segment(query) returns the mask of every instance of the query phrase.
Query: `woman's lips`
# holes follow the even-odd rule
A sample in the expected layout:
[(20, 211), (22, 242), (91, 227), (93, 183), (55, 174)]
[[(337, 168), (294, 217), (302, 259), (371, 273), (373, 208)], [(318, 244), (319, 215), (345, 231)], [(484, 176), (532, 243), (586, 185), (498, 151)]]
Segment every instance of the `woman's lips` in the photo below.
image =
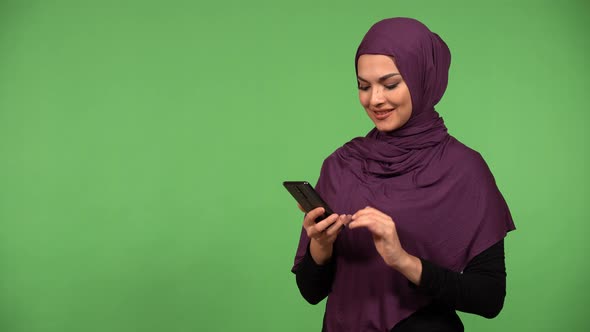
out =
[(390, 109), (392, 110), (380, 111), (373, 111), (373, 113), (376, 119), (381, 120), (383, 120), (387, 118), (395, 109)]

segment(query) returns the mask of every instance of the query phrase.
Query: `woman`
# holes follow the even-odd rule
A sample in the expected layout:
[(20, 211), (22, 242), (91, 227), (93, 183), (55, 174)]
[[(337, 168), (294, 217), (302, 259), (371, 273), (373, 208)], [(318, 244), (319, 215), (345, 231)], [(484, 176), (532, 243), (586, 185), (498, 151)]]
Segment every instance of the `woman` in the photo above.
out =
[(443, 40), (415, 19), (393, 18), (378, 22), (367, 32), (358, 49), (355, 60), (360, 102), (376, 127), (364, 137), (354, 139), (338, 149), (324, 161), (316, 189), (336, 213), (323, 220), (314, 220), (324, 212), (319, 207), (306, 215), (293, 269), (300, 290), (305, 299), (314, 304), (328, 296), (322, 331), (464, 331), (456, 310), (473, 313), (490, 318), (496, 316), (502, 308), (505, 294), (505, 270), (503, 240), (507, 233), (515, 228), (508, 208), (485, 162), (478, 153), (470, 149), (448, 134), (443, 121), (434, 108), (446, 89), (451, 54)]

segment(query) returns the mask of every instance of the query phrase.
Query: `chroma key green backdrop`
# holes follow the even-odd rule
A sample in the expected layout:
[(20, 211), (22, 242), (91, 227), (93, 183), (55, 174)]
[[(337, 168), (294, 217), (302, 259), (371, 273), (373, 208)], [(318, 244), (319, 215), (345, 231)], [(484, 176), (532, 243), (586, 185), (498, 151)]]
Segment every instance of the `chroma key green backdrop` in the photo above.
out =
[(316, 180), (323, 159), (343, 143), (370, 130), (371, 124), (358, 103), (353, 60), (356, 47), (371, 24), (385, 17), (407, 16), (419, 19), (444, 38), (453, 53), (448, 91), (437, 108), (453, 135), (485, 156), (511, 208), (518, 229), (507, 237), (508, 294), (502, 314), (492, 320), (461, 313), (467, 331), (588, 331), (589, 173), (590, 116), (588, 111), (590, 4), (586, 1), (334, 1), (147, 1), (1, 0), (0, 5), (0, 330), (9, 332), (320, 331), (324, 303), (309, 306), (299, 294), (290, 270), (303, 217), (281, 184), (282, 180)]

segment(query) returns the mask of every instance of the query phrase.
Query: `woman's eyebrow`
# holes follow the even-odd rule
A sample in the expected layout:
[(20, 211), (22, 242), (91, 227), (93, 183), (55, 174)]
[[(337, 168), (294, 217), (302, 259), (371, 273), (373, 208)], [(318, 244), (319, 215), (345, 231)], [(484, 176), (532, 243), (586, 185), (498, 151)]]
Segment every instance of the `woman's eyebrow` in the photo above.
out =
[[(401, 75), (398, 73), (389, 73), (391, 74), (387, 74), (379, 78), (378, 81), (381, 82), (391, 77), (398, 75)], [(357, 75), (357, 79), (364, 82), (368, 83), (369, 82), (365, 79)]]

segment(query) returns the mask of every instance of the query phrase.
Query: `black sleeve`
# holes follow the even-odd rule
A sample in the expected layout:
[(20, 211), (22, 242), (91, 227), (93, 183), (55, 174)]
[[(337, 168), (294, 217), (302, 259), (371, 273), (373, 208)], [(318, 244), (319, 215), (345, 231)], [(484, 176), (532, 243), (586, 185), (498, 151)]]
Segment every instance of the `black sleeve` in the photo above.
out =
[(506, 276), (504, 250), (503, 239), (475, 257), (469, 262), (463, 272), (455, 272), (436, 265), (421, 258), (423, 269), (419, 289), (426, 292), (433, 297), (435, 303), (452, 309), (475, 314), (488, 318), (492, 318), (498, 315), (503, 306), (506, 290)]
[(312, 304), (316, 304), (326, 298), (330, 292), (335, 272), (335, 264), (333, 259), (324, 265), (317, 265), (311, 256), (309, 246), (306, 254), (295, 272), (297, 285), (301, 293), (305, 300)]

